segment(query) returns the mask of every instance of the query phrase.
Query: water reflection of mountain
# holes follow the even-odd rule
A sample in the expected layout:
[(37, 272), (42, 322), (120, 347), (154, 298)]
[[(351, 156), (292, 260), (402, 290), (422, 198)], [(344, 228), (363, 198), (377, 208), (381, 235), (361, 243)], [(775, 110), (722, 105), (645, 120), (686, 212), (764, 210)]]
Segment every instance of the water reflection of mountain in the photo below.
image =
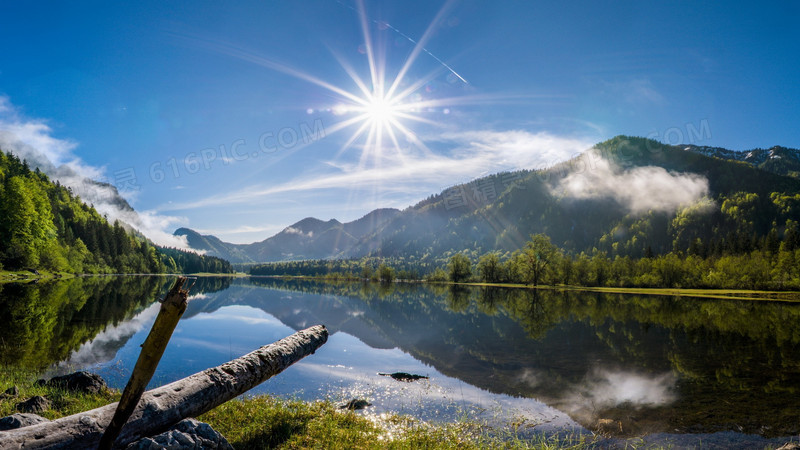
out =
[[(800, 414), (793, 401), (800, 385), (800, 354), (796, 351), (800, 338), (800, 305), (505, 289), (464, 289), (419, 285), (338, 284), (260, 279), (198, 278), (185, 318), (231, 305), (246, 305), (263, 310), (296, 330), (318, 323), (355, 336), (373, 348), (399, 348), (444, 374), (492, 392), (534, 398), (563, 411), (590, 428), (601, 418), (617, 421), (625, 435), (659, 431), (702, 432), (733, 430), (769, 436), (797, 434)], [(40, 370), (58, 361), (111, 358), (150, 319), (148, 306), (168, 289), (173, 279), (161, 277), (94, 277), (35, 284), (5, 284), (0, 287), (0, 315), (5, 321), (0, 331), (0, 365)]]
[(373, 348), (383, 349), (397, 347), (394, 343), (386, 338), (381, 330), (358, 318), (364, 313), (364, 302), (354, 298), (301, 292), (290, 290), (273, 290), (267, 291), (262, 287), (252, 285), (245, 283), (235, 283), (232, 289), (215, 296), (206, 296), (192, 299), (183, 318), (190, 318), (200, 313), (210, 313), (222, 307), (232, 305), (244, 305), (259, 309), (275, 317), (288, 326), (296, 330), (303, 329), (314, 324), (325, 324), (331, 333), (342, 331), (358, 337), (366, 344)]
[(624, 435), (662, 431), (699, 432), (737, 430), (769, 436), (796, 434), (800, 412), (789, 399), (796, 394), (800, 373), (800, 356), (794, 351), (800, 337), (796, 326), (800, 308), (791, 305), (556, 292), (513, 289), (454, 289), (412, 285), (332, 284), (264, 279), (234, 282), (233, 289), (191, 302), (187, 316), (232, 304), (247, 305), (265, 311), (295, 329), (322, 322), (334, 332), (343, 331), (376, 348), (398, 347), (445, 374), (495, 393), (536, 398), (567, 413), (590, 428), (601, 418), (617, 421)]

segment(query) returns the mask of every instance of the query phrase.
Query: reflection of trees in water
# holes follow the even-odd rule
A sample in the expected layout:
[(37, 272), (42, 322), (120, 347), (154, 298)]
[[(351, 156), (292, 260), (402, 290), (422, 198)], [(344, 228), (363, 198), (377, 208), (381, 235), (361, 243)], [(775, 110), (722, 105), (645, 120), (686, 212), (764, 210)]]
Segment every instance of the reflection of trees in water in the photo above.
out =
[[(295, 280), (204, 277), (198, 279), (191, 293), (213, 295), (190, 302), (189, 312), (212, 311), (234, 302), (259, 308), (289, 323), (320, 319), (381, 348), (398, 347), (443, 373), (492, 392), (536, 398), (565, 411), (589, 427), (598, 417), (619, 420), (626, 434), (641, 431), (713, 431), (740, 427), (748, 432), (768, 435), (791, 434), (800, 423), (800, 413), (790, 401), (800, 388), (800, 355), (795, 351), (800, 340), (800, 305), (587, 293), (582, 292), (425, 284), (329, 282)], [(0, 364), (42, 369), (62, 359), (107, 327), (126, 321), (168, 290), (171, 277), (87, 277), (35, 284), (7, 284), (0, 286), (0, 315), (5, 323), (0, 329)], [(278, 301), (260, 288), (284, 291), (292, 298)], [(225, 294), (230, 285), (240, 287), (235, 296)], [(292, 297), (293, 291), (310, 294)]]
[(464, 286), (456, 285), (451, 285), (447, 292), (446, 303), (448, 308), (452, 311), (457, 313), (461, 313), (466, 311), (470, 304), (470, 295), (472, 291)]
[(35, 283), (11, 283), (0, 285), (0, 315), (4, 323), (0, 330), (0, 365), (39, 371), (56, 362), (63, 360), (83, 343), (91, 339), (107, 326), (116, 325), (132, 317), (138, 310), (157, 299), (171, 279), (163, 277), (129, 276), (114, 277), (84, 277), (65, 280)]
[[(800, 355), (796, 350), (800, 335), (793, 325), (800, 317), (800, 305), (677, 298), (625, 296), (612, 294), (590, 294), (569, 292), (517, 290), (498, 300), (496, 296), (484, 292), (478, 299), (490, 298), (491, 307), (503, 309), (533, 337), (544, 340), (545, 345), (556, 337), (569, 338), (570, 333), (560, 332), (569, 323), (589, 325), (602, 349), (584, 345), (570, 350), (581, 355), (574, 359), (597, 360), (629, 372), (634, 377), (649, 373), (655, 380), (669, 372), (679, 376), (675, 389), (679, 394), (673, 401), (660, 405), (607, 404), (592, 411), (594, 417), (612, 416), (624, 424), (625, 433), (676, 428), (688, 431), (711, 431), (741, 428), (752, 433), (775, 435), (796, 433), (800, 413), (787, 399), (796, 394), (800, 385)], [(583, 380), (572, 377), (559, 377), (572, 389), (594, 377), (585, 374)], [(549, 387), (546, 393), (530, 392), (545, 397), (559, 391)]]
[(191, 289), (190, 291), (191, 295), (206, 294), (222, 291), (229, 288), (234, 278), (227, 276), (208, 276), (206, 277), (198, 277), (190, 282)]
[[(620, 420), (625, 434), (646, 431), (709, 431), (735, 429), (766, 435), (790, 434), (800, 422), (800, 413), (789, 401), (800, 385), (800, 356), (795, 349), (800, 340), (800, 305), (738, 301), (622, 295), (548, 290), (393, 284), (389, 286), (366, 283), (329, 283), (297, 281), (260, 280), (262, 286), (358, 298), (368, 307), (362, 318), (399, 347), (446, 374), (491, 391), (536, 398), (582, 417), (575, 417), (590, 427), (597, 418)], [(633, 386), (655, 386), (664, 391), (660, 405), (654, 403), (651, 396), (630, 397)]]
[(480, 290), (480, 294), (477, 303), (478, 308), (481, 313), (491, 316), (497, 314), (499, 304), (505, 294), (503, 288), (487, 287)]

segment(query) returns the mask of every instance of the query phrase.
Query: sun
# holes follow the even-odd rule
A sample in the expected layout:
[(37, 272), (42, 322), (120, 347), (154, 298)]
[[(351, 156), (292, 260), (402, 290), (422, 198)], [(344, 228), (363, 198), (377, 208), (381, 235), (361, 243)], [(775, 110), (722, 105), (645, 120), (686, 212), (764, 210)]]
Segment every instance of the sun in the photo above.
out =
[(359, 87), (362, 95), (353, 97), (348, 96), (349, 105), (338, 108), (339, 113), (351, 115), (351, 117), (334, 125), (334, 131), (343, 128), (356, 127), (350, 137), (342, 147), (339, 154), (358, 145), (361, 149), (361, 165), (367, 164), (371, 161), (377, 163), (389, 151), (393, 151), (402, 158), (404, 151), (398, 138), (400, 136), (424, 149), (424, 145), (409, 126), (404, 125), (402, 121), (429, 121), (415, 113), (419, 102), (405, 102), (407, 93), (393, 95), (382, 91), (383, 79), (377, 79), (378, 87), (373, 90), (368, 90), (364, 84), (353, 72), (351, 76)]
[[(447, 71), (463, 83), (468, 84), (466, 80), (448, 65), (425, 48), (435, 29), (435, 24), (439, 23), (446, 12), (448, 3), (438, 13), (419, 40), (414, 40), (386, 22), (368, 19), (363, 0), (357, 0), (357, 8), (352, 8), (358, 13), (364, 42), (363, 53), (366, 57), (369, 69), (368, 78), (363, 78), (343, 59), (334, 53), (339, 64), (355, 85), (356, 89), (346, 89), (309, 75), (296, 72), (292, 74), (333, 92), (340, 98), (340, 102), (329, 110), (343, 119), (326, 129), (328, 135), (347, 129), (353, 129), (352, 133), (336, 156), (355, 148), (361, 150), (360, 163), (362, 167), (368, 164), (380, 165), (383, 158), (392, 154), (402, 160), (406, 159), (404, 154), (415, 149), (427, 154), (432, 153), (414, 131), (415, 126), (422, 123), (437, 126), (442, 124), (428, 118), (431, 112), (439, 111), (446, 116), (450, 111), (448, 107), (456, 103), (469, 102), (467, 98), (424, 98), (424, 87), (442, 73)], [(413, 49), (393, 77), (387, 77), (385, 49), (374, 45), (370, 30), (373, 23), (381, 30), (391, 30), (414, 44)], [(408, 72), (421, 54), (434, 58), (440, 69), (413, 81), (408, 81)]]
[[(363, 79), (349, 64), (332, 50), (333, 55), (355, 85), (355, 89), (338, 86), (329, 81), (286, 65), (240, 49), (221, 45), (212, 45), (222, 52), (289, 75), (327, 90), (338, 97), (338, 103), (322, 107), (309, 107), (306, 111), (327, 111), (338, 117), (339, 121), (325, 128), (326, 136), (348, 129), (353, 131), (336, 156), (353, 149), (361, 149), (360, 167), (369, 164), (380, 165), (383, 158), (391, 153), (403, 160), (405, 152), (411, 151), (412, 146), (426, 154), (432, 153), (413, 130), (420, 123), (437, 126), (442, 124), (428, 118), (431, 112), (439, 111), (444, 115), (450, 114), (450, 107), (456, 104), (469, 104), (482, 99), (463, 96), (452, 98), (425, 98), (425, 87), (439, 75), (447, 73), (466, 85), (468, 81), (446, 63), (425, 48), (435, 29), (435, 25), (443, 20), (450, 1), (445, 4), (419, 39), (415, 40), (386, 22), (368, 19), (363, 0), (356, 0), (357, 8), (348, 7), (358, 13), (364, 42), (363, 51), (369, 66), (368, 78)], [(371, 24), (382, 30), (391, 30), (414, 44), (413, 49), (393, 77), (387, 77), (385, 50), (374, 46), (370, 31)], [(407, 75), (415, 61), (422, 53), (435, 60), (440, 69), (418, 79), (409, 82)]]
[(373, 94), (368, 100), (368, 104), (362, 109), (373, 126), (384, 126), (397, 118), (397, 114), (401, 110), (395, 107), (392, 102), (388, 101), (382, 94)]

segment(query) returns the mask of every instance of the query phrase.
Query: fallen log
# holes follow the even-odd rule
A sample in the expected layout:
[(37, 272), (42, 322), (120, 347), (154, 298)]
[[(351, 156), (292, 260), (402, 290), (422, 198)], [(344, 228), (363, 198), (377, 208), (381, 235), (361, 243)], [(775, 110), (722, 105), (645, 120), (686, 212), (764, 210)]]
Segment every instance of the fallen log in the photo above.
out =
[[(185, 418), (198, 416), (244, 393), (282, 371), (304, 357), (312, 354), (327, 341), (328, 331), (322, 324), (306, 329), (226, 363), (144, 393), (138, 405), (121, 431), (115, 442), (115, 447), (124, 447), (128, 444), (143, 437), (159, 433)], [(72, 448), (96, 448), (117, 407), (116, 403), (49, 422), (0, 433), (0, 449), (43, 448), (61, 449)]]

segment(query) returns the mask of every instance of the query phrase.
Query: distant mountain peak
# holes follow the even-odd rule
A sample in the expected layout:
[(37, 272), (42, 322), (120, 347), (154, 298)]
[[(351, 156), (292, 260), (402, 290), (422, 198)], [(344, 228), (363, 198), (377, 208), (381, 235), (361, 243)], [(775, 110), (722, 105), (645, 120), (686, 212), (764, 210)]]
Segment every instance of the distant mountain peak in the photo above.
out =
[(800, 178), (800, 150), (776, 145), (766, 149), (758, 148), (750, 150), (738, 151), (730, 150), (718, 147), (687, 145), (684, 150), (720, 159), (744, 162), (762, 170), (782, 175)]
[(185, 236), (191, 247), (206, 252), (211, 255), (218, 255), (232, 262), (240, 263), (277, 261), (307, 259), (326, 259), (336, 257), (347, 251), (362, 237), (378, 231), (384, 224), (400, 214), (400, 210), (389, 208), (382, 208), (370, 212), (359, 219), (344, 224), (334, 218), (326, 221), (313, 217), (306, 217), (285, 228), (278, 233), (262, 241), (249, 244), (234, 244), (225, 242), (214, 236), (202, 235), (188, 228), (180, 228), (175, 231), (174, 235)]

